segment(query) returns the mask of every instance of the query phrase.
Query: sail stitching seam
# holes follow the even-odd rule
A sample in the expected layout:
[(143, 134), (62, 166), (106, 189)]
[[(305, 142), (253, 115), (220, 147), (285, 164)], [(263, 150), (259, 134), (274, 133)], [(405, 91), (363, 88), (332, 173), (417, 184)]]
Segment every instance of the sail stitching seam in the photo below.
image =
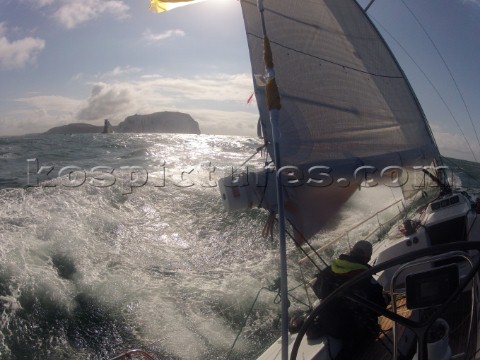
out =
[[(313, 58), (335, 65), (354, 71), (361, 73), (368, 74), (377, 77), (396, 79), (403, 79), (403, 76), (397, 76), (385, 75), (374, 73), (369, 72), (362, 70), (338, 63), (310, 54), (308, 54), (302, 51), (286, 46), (274, 41), (270, 40), (270, 42), (278, 46), (295, 52)], [(250, 35), (259, 39), (263, 39), (263, 38), (259, 36), (252, 33), (248, 33), (246, 34)]]

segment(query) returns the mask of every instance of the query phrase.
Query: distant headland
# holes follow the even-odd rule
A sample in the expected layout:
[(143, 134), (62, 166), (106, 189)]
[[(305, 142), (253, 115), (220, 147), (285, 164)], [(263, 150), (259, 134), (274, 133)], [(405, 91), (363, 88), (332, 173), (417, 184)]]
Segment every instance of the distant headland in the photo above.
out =
[(185, 113), (164, 111), (145, 115), (135, 115), (129, 116), (123, 121), (116, 126), (111, 125), (109, 120), (105, 120), (104, 126), (97, 126), (85, 123), (74, 123), (49, 129), (45, 134), (69, 134), (92, 133), (173, 133), (196, 134), (201, 134), (198, 122), (193, 119), (190, 115)]

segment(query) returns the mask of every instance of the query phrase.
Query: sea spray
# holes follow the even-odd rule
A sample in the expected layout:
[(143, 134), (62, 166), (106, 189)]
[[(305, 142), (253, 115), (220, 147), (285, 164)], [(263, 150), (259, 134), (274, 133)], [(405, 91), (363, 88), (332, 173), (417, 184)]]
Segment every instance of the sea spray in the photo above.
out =
[[(68, 136), (39, 136), (2, 140), (10, 155), (0, 158), (0, 302), (0, 359), (106, 359), (131, 348), (142, 348), (161, 358), (182, 359), (224, 359), (238, 335), (231, 358), (252, 359), (279, 336), (279, 306), (276, 302), (278, 271), (278, 245), (276, 240), (260, 236), (268, 214), (258, 209), (228, 213), (224, 212), (216, 182), (225, 172), (238, 167), (255, 152), (260, 143), (254, 139), (232, 136), (91, 134)], [(379, 193), (361, 189), (333, 222), (313, 239), (312, 244), (318, 245), (342, 235), (352, 226), (399, 198), (386, 186)], [(296, 298), (308, 305), (304, 289), (299, 286), (303, 278), (296, 262), (304, 255), (289, 241), (290, 286)], [(40, 165), (55, 167), (50, 177), (38, 173), (38, 186), (29, 186), (27, 175), (27, 159), (37, 159)], [(359, 233), (351, 233), (347, 243), (369, 233), (379, 223), (376, 219)], [(115, 183), (103, 187), (100, 178), (111, 179), (104, 174), (115, 175)], [(73, 166), (79, 174), (65, 172), (58, 178), (58, 170)], [(257, 156), (248, 166), (263, 167), (263, 159)], [(136, 179), (146, 174), (149, 180), (143, 185)], [(304, 309), (305, 305), (292, 301), (292, 308)], [(80, 186), (68, 186), (85, 176)], [(331, 257), (344, 248), (340, 247), (331, 252)], [(91, 170), (100, 166), (104, 167), (100, 172)], [(371, 205), (367, 214), (364, 209), (365, 204)]]

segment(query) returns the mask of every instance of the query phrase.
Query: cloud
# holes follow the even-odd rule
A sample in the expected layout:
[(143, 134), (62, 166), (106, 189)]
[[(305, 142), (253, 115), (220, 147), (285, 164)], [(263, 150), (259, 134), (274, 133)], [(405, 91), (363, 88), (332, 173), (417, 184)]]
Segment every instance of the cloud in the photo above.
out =
[(258, 118), (258, 114), (245, 111), (238, 111), (234, 112), (202, 108), (194, 108), (187, 111), (195, 120), (199, 122), (202, 133), (209, 134), (251, 136), (256, 136), (256, 129)]
[(82, 73), (78, 73), (72, 76), (72, 80), (79, 81), (85, 81), (90, 78), (91, 81), (103, 80), (107, 79), (118, 78), (127, 75), (138, 73), (142, 71), (142, 68), (126, 65), (128, 66), (118, 66), (110, 71), (93, 75), (89, 75)]
[(128, 13), (129, 7), (121, 0), (41, 0), (20, 0), (20, 2), (29, 4), (36, 9), (46, 9), (47, 13), (51, 15), (55, 20), (68, 29), (72, 29), (81, 24), (97, 18), (102, 14), (109, 14), (114, 16), (119, 19), (123, 19), (129, 17)]
[[(57, 125), (59, 123), (59, 119), (49, 119), (44, 112), (38, 109), (23, 109), (21, 110), (16, 110), (0, 117), (0, 132), (6, 136), (27, 134), (44, 132), (48, 128), (49, 124), (53, 126), (53, 124)], [(37, 119), (34, 121), (31, 119)]]
[(97, 83), (92, 87), (91, 95), (87, 101), (87, 103), (78, 113), (76, 117), (80, 120), (90, 121), (110, 117), (113, 115), (127, 111), (131, 106), (132, 96), (128, 88), (120, 86), (110, 85), (103, 83)]
[(39, 96), (34, 96), (16, 99), (16, 101), (26, 103), (37, 109), (39, 109), (46, 113), (58, 112), (63, 113), (68, 112), (72, 113), (73, 108), (80, 106), (80, 101), (78, 100), (62, 96), (45, 96), (37, 95)]
[(0, 23), (0, 70), (7, 70), (21, 68), (30, 63), (34, 63), (38, 55), (45, 47), (45, 40), (38, 38), (30, 37), (26, 37), (22, 39), (12, 41), (8, 40), (5, 34), (7, 30), (6, 26), (2, 23)]
[(256, 133), (256, 124), (258, 117), (257, 109), (253, 104), (247, 105), (247, 100), (252, 90), (251, 76), (247, 74), (239, 74), (229, 75), (221, 74), (216, 76), (187, 78), (164, 77), (155, 75), (146, 75), (135, 81), (110, 83), (102, 82), (93, 84), (91, 95), (84, 104), (76, 116), (77, 120), (92, 121), (97, 121), (107, 118), (116, 121), (121, 121), (127, 116), (137, 113), (143, 114), (161, 111), (179, 111), (191, 114), (199, 122), (202, 132), (216, 134), (232, 134), (252, 136)]
[(439, 126), (432, 125), (432, 130), (434, 134), (435, 139), (442, 155), (455, 158), (459, 158), (463, 159), (474, 160), (473, 152), (478, 161), (480, 154), (480, 145), (473, 140), (469, 140), (469, 144), (467, 144), (466, 139), (460, 134), (456, 133), (452, 133), (446, 130)]
[(134, 81), (121, 81), (109, 82), (105, 81), (89, 84), (91, 92), (87, 99), (81, 100), (58, 96), (47, 96), (37, 95), (16, 99), (17, 104), (25, 104), (21, 110), (10, 111), (0, 119), (0, 133), (14, 135), (36, 132), (43, 132), (52, 127), (80, 121), (86, 121), (100, 125), (106, 117), (115, 125), (130, 115), (151, 113), (159, 111), (178, 111), (190, 114), (199, 123), (202, 133), (213, 134), (255, 136), (258, 113), (255, 104), (247, 104), (247, 100), (252, 91), (252, 83), (250, 74), (219, 74), (215, 76), (186, 78), (182, 77), (164, 77), (156, 75), (145, 75)]
[(142, 35), (143, 39), (146, 40), (150, 42), (155, 42), (162, 41), (169, 38), (174, 37), (178, 37), (178, 36), (182, 37), (185, 36), (185, 32), (182, 30), (174, 29), (176, 30), (170, 30), (160, 33), (152, 33), (151, 30), (147, 29)]
[(122, 1), (116, 0), (84, 0), (80, 1), (76, 0), (64, 0), (58, 9), (54, 12), (53, 17), (62, 25), (68, 29), (74, 28), (80, 24), (84, 23), (96, 18), (103, 13), (110, 14), (120, 19), (123, 19), (128, 17), (129, 6)]
[(80, 104), (79, 100), (61, 96), (33, 96), (15, 99), (16, 103), (23, 105), (21, 109), (13, 110), (6, 114), (0, 117), (0, 133), (7, 135), (19, 135), (27, 133), (39, 133), (44, 132), (52, 127), (66, 124), (72, 121), (73, 116)]
[(116, 77), (127, 74), (136, 73), (140, 72), (142, 70), (141, 69), (137, 67), (133, 67), (129, 66), (123, 67), (117, 66), (119, 67), (116, 67), (110, 72), (102, 75), (102, 77)]
[(217, 104), (227, 104), (231, 106), (245, 105), (252, 92), (252, 82), (250, 74), (218, 74), (210, 76), (196, 76), (191, 78), (175, 77), (167, 77), (156, 75), (145, 75), (138, 81), (131, 84), (135, 89), (135, 93), (143, 94), (147, 98), (155, 96), (157, 101), (170, 103), (172, 102), (185, 104), (201, 102), (202, 103), (214, 102)]

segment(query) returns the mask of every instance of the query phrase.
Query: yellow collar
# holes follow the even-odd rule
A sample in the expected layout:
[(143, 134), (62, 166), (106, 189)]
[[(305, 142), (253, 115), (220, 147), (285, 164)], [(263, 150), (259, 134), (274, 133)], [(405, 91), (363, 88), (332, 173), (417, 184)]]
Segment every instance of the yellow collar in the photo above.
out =
[(367, 265), (357, 263), (342, 259), (337, 259), (332, 262), (332, 263), (331, 267), (333, 272), (337, 274), (344, 274), (348, 273), (352, 271), (360, 270), (364, 270), (369, 269)]

